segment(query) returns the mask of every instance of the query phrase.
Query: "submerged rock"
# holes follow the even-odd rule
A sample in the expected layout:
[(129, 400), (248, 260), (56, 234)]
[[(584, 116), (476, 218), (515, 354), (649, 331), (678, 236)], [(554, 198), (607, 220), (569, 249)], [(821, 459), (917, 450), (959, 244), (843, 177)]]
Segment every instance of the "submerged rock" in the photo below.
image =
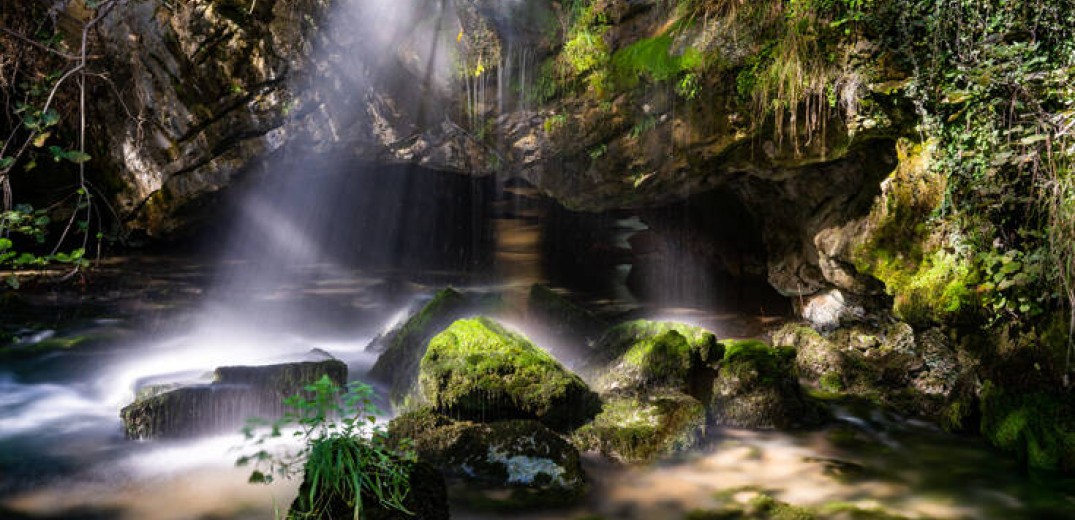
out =
[(608, 398), (600, 414), (591, 422), (576, 431), (572, 439), (581, 450), (596, 451), (607, 457), (624, 462), (646, 462), (665, 456), (697, 447), (704, 438), (706, 429), (706, 409), (702, 402), (690, 396), (674, 391), (664, 391), (641, 396), (621, 396)]
[(536, 346), (523, 336), (510, 331), (491, 319), (481, 317), (457, 321), (430, 341), (428, 349), (421, 361), (419, 379), (421, 397), (439, 412), (461, 419), (483, 421), (507, 419), (533, 419), (561, 431), (567, 431), (590, 420), (599, 410), (600, 402), (596, 394), (576, 375), (570, 372), (545, 351)]
[(818, 423), (820, 419), (818, 410), (805, 398), (797, 380), (794, 369), (795, 350), (787, 347), (771, 347), (758, 340), (726, 340), (724, 358), (717, 376), (713, 383), (711, 412), (714, 423), (725, 426), (764, 429), (784, 429)]
[(346, 384), (347, 366), (339, 360), (314, 361), (262, 366), (243, 366), (221, 367), (215, 371), (215, 381), (211, 383), (173, 387), (165, 385), (154, 385), (144, 390), (134, 402), (122, 409), (120, 413), (126, 437), (134, 439), (190, 437), (205, 434), (238, 431), (249, 417), (275, 418), (285, 413), (284, 398), (301, 392), (304, 386), (326, 375), (338, 385)]
[(390, 384), (389, 397), (394, 404), (401, 405), (417, 381), (420, 361), (425, 354), (430, 339), (457, 319), (492, 309), (501, 303), (498, 297), (486, 295), (462, 293), (451, 288), (445, 288), (440, 291), (416, 313), (409, 317), (400, 327), (374, 339), (367, 348), (368, 351), (384, 351), (369, 372), (369, 378)]
[[(397, 520), (401, 519), (424, 520), (446, 520), (450, 517), (445, 480), (439, 470), (431, 464), (419, 461), (410, 465), (408, 475), (408, 492), (402, 503), (405, 508), (414, 515), (409, 515), (383, 505), (374, 494), (367, 491), (362, 494), (363, 520)], [(299, 489), (299, 493), (290, 506), (287, 519), (320, 519), (331, 520), (352, 518), (354, 513), (354, 496), (344, 496), (321, 488), (310, 498), (311, 484), (307, 468), (305, 477)], [(331, 447), (337, 450), (354, 449), (352, 444), (336, 444)]]
[[(571, 444), (539, 422), (531, 420), (512, 420), (483, 423), (453, 420), (430, 409), (423, 409), (403, 414), (390, 422), (389, 433), (391, 439), (411, 439), (420, 459), (429, 462), (448, 475), (467, 482), (466, 500), (480, 502), (484, 505), (499, 507), (553, 506), (570, 503), (580, 497), (586, 486), (577, 451)], [(506, 491), (506, 496), (496, 499), (495, 490)]]

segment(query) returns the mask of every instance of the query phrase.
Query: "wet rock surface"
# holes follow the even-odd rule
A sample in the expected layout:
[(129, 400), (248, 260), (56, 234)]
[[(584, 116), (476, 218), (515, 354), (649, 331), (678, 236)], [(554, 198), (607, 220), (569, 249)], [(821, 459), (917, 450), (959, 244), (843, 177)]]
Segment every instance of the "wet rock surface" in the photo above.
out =
[(209, 384), (154, 385), (149, 387), (132, 403), (120, 411), (126, 437), (134, 439), (179, 438), (226, 432), (236, 432), (252, 417), (271, 419), (281, 416), (286, 410), (283, 402), (285, 398), (303, 391), (304, 386), (326, 376), (341, 387), (347, 383), (347, 366), (337, 359), (317, 362), (301, 362), (275, 365), (219, 367), (214, 373), (215, 380)]

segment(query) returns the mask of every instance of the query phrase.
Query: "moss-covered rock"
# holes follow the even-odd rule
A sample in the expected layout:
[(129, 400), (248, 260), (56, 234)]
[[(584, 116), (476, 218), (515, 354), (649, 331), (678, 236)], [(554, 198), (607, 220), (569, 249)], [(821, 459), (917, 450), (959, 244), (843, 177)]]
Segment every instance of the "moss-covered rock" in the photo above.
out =
[(685, 340), (688, 351), (702, 363), (713, 363), (719, 361), (723, 355), (722, 347), (713, 333), (703, 328), (683, 323), (636, 320), (620, 324), (608, 330), (593, 347), (594, 364), (600, 366), (633, 351), (632, 356), (644, 356), (654, 348), (654, 342), (659, 338), (666, 342), (670, 340), (680, 342), (668, 332), (673, 332)]
[(672, 388), (686, 391), (689, 385), (691, 372), (698, 364), (692, 362), (692, 349), (686, 338), (675, 330), (668, 330), (660, 334), (640, 340), (610, 365), (607, 373), (598, 380), (598, 389), (603, 392), (641, 391), (647, 388)]
[(566, 369), (551, 356), (521, 335), (510, 331), (491, 319), (482, 317), (457, 321), (430, 341), (428, 349), (420, 364), (419, 381), (422, 398), (440, 412), (456, 418), (484, 421), (504, 419), (535, 419), (559, 431), (567, 431), (590, 420), (600, 409), (600, 400), (579, 377)]
[(399, 327), (374, 339), (366, 349), (370, 351), (384, 351), (369, 372), (371, 379), (389, 384), (389, 399), (396, 405), (401, 404), (413, 388), (417, 379), (420, 362), (432, 337), (456, 320), (471, 314), (491, 310), (500, 304), (499, 298), (486, 295), (463, 293), (451, 288), (446, 288), (437, 292), (433, 298)]
[[(570, 503), (579, 498), (585, 489), (585, 481), (580, 464), (578, 452), (570, 443), (537, 421), (527, 420), (514, 420), (480, 423), (453, 420), (430, 409), (422, 409), (402, 414), (389, 424), (389, 437), (395, 440), (410, 439), (420, 459), (431, 463), (448, 475), (468, 482), (474, 493), (467, 496), (468, 501), (478, 501), (477, 505), (504, 508), (540, 505), (546, 506)], [(508, 491), (506, 496), (494, 501), (492, 490)]]
[(1030, 392), (1016, 392), (1007, 390), (987, 381), (981, 391), (981, 433), (996, 447), (1016, 454), (1031, 468), (1075, 472), (1075, 396), (1070, 393), (1056, 395), (1040, 391)]
[[(373, 493), (368, 492), (362, 493), (363, 520), (399, 520), (403, 519), (424, 520), (446, 520), (450, 517), (445, 480), (443, 476), (435, 466), (424, 461), (420, 461), (409, 465), (408, 472), (409, 491), (402, 503), (413, 515), (407, 515), (382, 504)], [(354, 496), (344, 496), (321, 489), (311, 500), (310, 491), (311, 481), (306, 476), (299, 488), (299, 492), (290, 507), (287, 516), (288, 520), (331, 520), (352, 518), (354, 514)], [(332, 446), (333, 450), (353, 449), (354, 445), (350, 443), (337, 443)]]
[(645, 462), (696, 447), (704, 439), (706, 424), (706, 410), (704, 404), (692, 397), (675, 391), (666, 391), (642, 396), (611, 396), (605, 403), (600, 414), (590, 423), (577, 430), (572, 438), (577, 447), (585, 451), (597, 451), (607, 457), (626, 462)]
[(714, 383), (710, 412), (714, 422), (719, 425), (752, 428), (787, 428), (815, 424), (821, 420), (817, 408), (805, 398), (797, 380), (794, 368), (795, 350), (787, 347), (772, 347), (758, 340), (724, 340), (724, 358)]

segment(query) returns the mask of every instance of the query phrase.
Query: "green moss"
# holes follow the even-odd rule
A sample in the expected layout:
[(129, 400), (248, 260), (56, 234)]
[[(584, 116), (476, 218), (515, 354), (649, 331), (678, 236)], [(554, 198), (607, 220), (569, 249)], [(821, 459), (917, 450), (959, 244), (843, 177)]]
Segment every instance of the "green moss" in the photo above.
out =
[(740, 340), (732, 339), (720, 341), (724, 348), (724, 353), (722, 369), (742, 376), (744, 371), (750, 371), (765, 384), (771, 384), (782, 378), (786, 377), (792, 369), (796, 352), (794, 348), (785, 346), (772, 347), (759, 340), (750, 339)]
[(439, 411), (454, 416), (479, 420), (491, 420), (505, 418), (534, 418), (556, 428), (569, 428), (585, 422), (596, 414), (600, 405), (596, 395), (575, 375), (569, 372), (550, 355), (522, 336), (506, 329), (491, 319), (481, 317), (457, 321), (430, 340), (427, 352), (420, 362), (419, 383), (423, 397)]
[(389, 395), (392, 402), (398, 406), (404, 403), (412, 395), (419, 370), (420, 361), (425, 353), (429, 340), (454, 320), (463, 317), (469, 312), (494, 309), (501, 304), (498, 298), (481, 295), (472, 295), (464, 294), (451, 288), (446, 288), (437, 292), (431, 300), (412, 316), (398, 329), (375, 341), (374, 348), (379, 340), (386, 344), (385, 350), (371, 369), (369, 375), (373, 379), (390, 383), (391, 389)]
[(819, 380), (819, 385), (823, 391), (835, 393), (843, 391), (846, 388), (839, 373), (835, 372), (828, 372), (823, 374)]
[(626, 88), (632, 87), (643, 77), (655, 82), (666, 81), (676, 78), (681, 74), (697, 68), (702, 64), (702, 55), (695, 49), (689, 47), (679, 54), (673, 54), (672, 49), (673, 40), (670, 34), (666, 33), (652, 38), (644, 38), (616, 51), (612, 57), (613, 75), (617, 85)]
[[(724, 348), (717, 340), (716, 336), (703, 328), (687, 324), (674, 322), (661, 322), (645, 320), (637, 320), (617, 325), (604, 334), (595, 347), (595, 353), (599, 360), (608, 361), (621, 356), (641, 344), (653, 341), (672, 330), (685, 339), (692, 354), (705, 363), (714, 363), (724, 358)], [(642, 347), (638, 352), (645, 352), (649, 347)]]
[(1017, 454), (1031, 468), (1054, 470), (1075, 471), (1075, 409), (1069, 399), (1041, 392), (1009, 392), (987, 380), (981, 391), (981, 433), (996, 447)]
[(706, 420), (706, 410), (702, 403), (692, 397), (676, 392), (667, 392), (655, 396), (637, 397), (618, 397), (609, 399), (593, 422), (577, 430), (572, 438), (580, 449), (598, 451), (607, 456), (627, 462), (645, 462), (698, 446), (704, 435)]

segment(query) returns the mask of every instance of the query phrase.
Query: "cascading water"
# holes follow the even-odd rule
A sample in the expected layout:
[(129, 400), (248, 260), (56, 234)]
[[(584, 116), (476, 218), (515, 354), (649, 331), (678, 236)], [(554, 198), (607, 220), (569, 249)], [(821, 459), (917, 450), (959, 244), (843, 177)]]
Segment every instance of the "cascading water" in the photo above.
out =
[[(227, 231), (208, 265), (196, 257), (144, 267), (154, 297), (141, 284), (118, 286), (140, 301), (109, 319), (92, 319), (72, 329), (24, 334), (27, 344), (84, 337), (89, 346), (0, 367), (0, 518), (268, 519), (294, 497), (296, 481), (268, 488), (246, 485), (247, 471), (233, 468), (239, 434), (141, 442), (124, 439), (118, 413), (141, 388), (182, 383), (209, 384), (214, 367), (275, 363), (328, 353), (348, 363), (352, 378), (363, 373), (376, 355), (363, 351), (370, 339), (404, 319), (417, 300), (448, 284), (498, 291), (510, 305), (521, 306), (532, 283), (547, 282), (599, 302), (616, 318), (646, 316), (698, 321), (727, 337), (756, 335), (755, 317), (775, 314), (764, 285), (732, 287), (725, 280), (759, 262), (749, 256), (763, 250), (756, 227), (734, 206), (718, 199), (650, 214), (579, 215), (547, 204), (526, 184), (357, 161), (355, 150), (407, 142), (415, 135), (383, 135), (385, 117), (412, 118), (416, 129), (447, 121), (478, 138), (491, 118), (532, 111), (538, 51), (512, 38), (529, 20), (511, 10), (528, 2), (517, 0), (495, 4), (505, 41), (498, 54), (467, 62), (451, 51), (465, 35), (454, 5), (448, 1), (340, 0), (321, 22), (309, 60), (315, 70), (292, 79), (298, 107), (290, 122), (275, 133), (273, 149), (227, 196), (232, 208), (216, 217)], [(823, 431), (792, 433), (728, 431), (697, 453), (650, 468), (624, 468), (588, 460), (594, 495), (576, 509), (516, 517), (557, 518), (598, 514), (610, 518), (677, 518), (693, 507), (713, 507), (715, 493), (738, 487), (746, 494), (761, 488), (796, 502), (861, 501), (864, 495), (914, 514), (950, 517), (1005, 516), (1021, 496), (1032, 496), (1010, 462), (992, 456), (986, 448), (904, 420), (840, 410), (834, 426)], [(242, 394), (203, 411), (209, 424), (262, 409)], [(979, 467), (977, 490), (937, 477), (940, 466)], [(428, 92), (455, 88), (466, 113), (453, 114), (429, 101)], [(718, 207), (719, 221), (694, 230), (697, 207)], [(540, 344), (559, 353), (579, 346), (546, 344), (540, 331), (526, 331)], [(452, 511), (455, 518), (494, 518), (500, 515)], [(745, 310), (750, 319), (724, 322), (723, 315)], [(850, 480), (833, 479), (833, 472), (859, 472)], [(393, 92), (396, 104), (383, 102), (378, 92)], [(226, 394), (234, 389), (225, 385), (203, 391)], [(697, 235), (718, 236), (713, 244), (698, 240)]]

